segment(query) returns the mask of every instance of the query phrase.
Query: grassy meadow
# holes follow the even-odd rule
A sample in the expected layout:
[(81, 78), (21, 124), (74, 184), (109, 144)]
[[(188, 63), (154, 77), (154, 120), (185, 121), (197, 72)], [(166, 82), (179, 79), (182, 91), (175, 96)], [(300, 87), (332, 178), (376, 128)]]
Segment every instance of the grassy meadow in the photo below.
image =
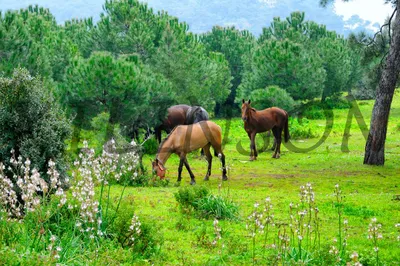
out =
[[(216, 225), (213, 216), (206, 219), (190, 207), (182, 207), (175, 198), (175, 194), (184, 189), (191, 190), (189, 175), (184, 167), (181, 185), (176, 184), (179, 159), (173, 154), (167, 162), (167, 182), (156, 182), (154, 186), (124, 186), (116, 184), (95, 187), (96, 194), (101, 192), (103, 203), (100, 215), (104, 223), (111, 221), (111, 227), (105, 226), (105, 237), (96, 238), (80, 237), (73, 219), (74, 211), (56, 207), (57, 201), (50, 206), (29, 215), (21, 222), (0, 219), (0, 264), (25, 265), (51, 265), (57, 262), (61, 265), (107, 265), (111, 264), (140, 265), (344, 265), (357, 265), (358, 261), (364, 265), (400, 265), (400, 228), (394, 226), (400, 223), (399, 179), (400, 147), (400, 93), (396, 92), (392, 107), (386, 143), (386, 164), (382, 167), (363, 165), (365, 139), (354, 117), (352, 117), (347, 153), (341, 150), (349, 109), (335, 109), (332, 130), (324, 142), (314, 149), (305, 153), (297, 153), (282, 145), (281, 159), (272, 159), (272, 152), (269, 148), (259, 154), (257, 161), (249, 161), (249, 155), (238, 150), (248, 151), (250, 144), (241, 119), (213, 120), (222, 127), (224, 134), (229, 129), (225, 142), (224, 151), (228, 168), (228, 181), (221, 181), (221, 165), (217, 157), (213, 159), (212, 174), (208, 182), (203, 181), (208, 166), (198, 151), (188, 155), (188, 161), (196, 177), (196, 188), (204, 187), (228, 205), (237, 208), (234, 219), (220, 219)], [(316, 144), (323, 135), (326, 123), (325, 119), (308, 120), (300, 124), (317, 137), (291, 140), (294, 146), (305, 149)], [(265, 201), (269, 196), (272, 209), (266, 214), (274, 220), (262, 232), (256, 227), (254, 218), (248, 218), (259, 204), (258, 211), (262, 211)], [(142, 223), (139, 244), (126, 244), (134, 233), (125, 233), (134, 213)], [(302, 209), (318, 207), (318, 219), (310, 218), (312, 222), (310, 234), (301, 220), (296, 222)], [(357, 101), (366, 124), (369, 125), (373, 101)], [(313, 206), (299, 196), (301, 186), (312, 187), (314, 194)], [(375, 217), (380, 225), (375, 234), (377, 244), (367, 237), (369, 226)], [(54, 254), (53, 240), (40, 242), (47, 236), (47, 231), (61, 237), (57, 240), (60, 250)], [(82, 131), (82, 136), (93, 143), (100, 142), (99, 132)], [(282, 236), (286, 233), (290, 238), (287, 250), (282, 255)], [(156, 155), (145, 155), (143, 161), (150, 177), (150, 162)], [(291, 228), (301, 230), (304, 240), (299, 248), (297, 233), (289, 234)], [(262, 147), (267, 136), (257, 135), (258, 150)], [(341, 261), (332, 246), (339, 247), (344, 240), (347, 244), (341, 248)], [(339, 183), (340, 195), (335, 194), (335, 185)], [(378, 257), (374, 247), (379, 247)], [(73, 194), (70, 189), (66, 195)], [(131, 224), (138, 224), (136, 219)]]
[[(334, 194), (335, 184), (339, 184), (343, 194), (343, 215), (349, 222), (347, 252), (357, 251), (367, 264), (374, 264), (373, 243), (367, 238), (368, 225), (374, 216), (382, 226), (383, 239), (379, 239), (380, 257), (387, 265), (400, 265), (400, 243), (396, 239), (399, 233), (395, 226), (400, 220), (399, 184), (400, 172), (400, 144), (399, 140), (400, 126), (400, 94), (397, 93), (393, 103), (386, 144), (386, 162), (384, 167), (375, 167), (362, 164), (363, 160), (365, 140), (353, 116), (348, 144), (349, 152), (342, 152), (341, 147), (348, 113), (348, 109), (334, 110), (334, 119), (332, 131), (324, 143), (317, 148), (306, 153), (293, 153), (283, 146), (280, 160), (272, 159), (271, 149), (259, 154), (258, 161), (249, 161), (249, 156), (237, 152), (237, 144), (241, 143), (245, 150), (249, 149), (249, 142), (241, 120), (237, 118), (230, 121), (215, 120), (225, 132), (229, 124), (229, 136), (224, 149), (227, 160), (229, 181), (221, 182), (220, 164), (217, 158), (213, 159), (212, 175), (209, 182), (203, 181), (207, 165), (206, 161), (200, 158), (198, 151), (188, 156), (188, 160), (196, 177), (197, 185), (205, 185), (216, 195), (222, 195), (230, 199), (239, 206), (239, 219), (235, 221), (221, 221), (223, 248), (211, 248), (203, 243), (200, 236), (206, 227), (207, 237), (213, 237), (213, 220), (198, 219), (191, 214), (182, 214), (173, 194), (179, 190), (175, 185), (179, 158), (173, 154), (166, 165), (168, 169), (167, 176), (170, 180), (169, 187), (156, 187), (126, 188), (126, 200), (133, 201), (136, 213), (155, 224), (163, 237), (162, 254), (153, 261), (157, 264), (168, 264), (197, 265), (225, 263), (229, 265), (252, 264), (252, 244), (246, 228), (247, 217), (252, 213), (255, 202), (262, 203), (267, 196), (271, 198), (276, 222), (284, 224), (289, 220), (289, 204), (299, 201), (300, 186), (310, 183), (313, 187), (320, 217), (321, 248), (329, 255), (329, 247), (338, 235), (338, 216)], [(313, 146), (323, 134), (326, 122), (322, 120), (309, 120), (311, 129), (318, 134), (319, 138), (291, 140), (295, 146), (305, 148)], [(368, 126), (374, 101), (359, 101), (358, 105)], [(262, 264), (269, 264), (262, 257), (262, 243), (258, 243), (256, 261)], [(190, 178), (184, 167), (181, 186), (189, 186)], [(258, 149), (263, 145), (263, 137), (257, 135)], [(155, 157), (146, 155), (144, 161), (149, 167), (149, 160)], [(117, 196), (121, 188), (116, 186), (111, 189)], [(277, 239), (270, 239), (271, 245)], [(316, 264), (326, 264), (322, 261)], [(271, 231), (276, 232), (276, 228)]]

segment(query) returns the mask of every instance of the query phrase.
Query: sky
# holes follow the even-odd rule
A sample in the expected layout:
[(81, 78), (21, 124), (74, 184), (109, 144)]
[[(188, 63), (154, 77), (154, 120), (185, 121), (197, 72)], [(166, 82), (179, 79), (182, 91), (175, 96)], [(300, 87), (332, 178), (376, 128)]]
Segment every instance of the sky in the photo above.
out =
[[(393, 10), (392, 6), (389, 4), (384, 4), (384, 2), (380, 0), (353, 0), (349, 2), (336, 1), (334, 4), (333, 9), (335, 13), (342, 17), (345, 22), (348, 22), (352, 16), (357, 15), (362, 19), (371, 22), (366, 28), (373, 30), (376, 30), (376, 27), (372, 26), (376, 23), (380, 25), (384, 24), (386, 18), (392, 14)], [(349, 23), (344, 25), (351, 28), (357, 26)]]
[[(306, 20), (312, 20), (320, 24), (325, 24), (329, 30), (334, 30), (340, 34), (345, 35), (352, 31), (366, 30), (371, 34), (378, 30), (393, 10), (389, 4), (384, 5), (384, 0), (352, 0), (348, 2), (336, 1), (324, 9), (318, 5), (319, 0), (145, 0), (155, 11), (166, 10), (170, 14), (189, 24), (191, 32), (199, 33), (208, 31), (215, 25), (225, 26), (234, 25), (241, 29), (246, 29), (257, 35), (262, 32), (262, 28), (270, 25), (273, 17), (278, 16), (284, 18), (294, 11), (304, 11), (306, 15)], [(99, 18), (104, 0), (0, 0), (0, 10), (17, 9), (36, 4), (49, 8), (60, 24), (69, 19), (76, 18), (93, 17), (95, 22)]]

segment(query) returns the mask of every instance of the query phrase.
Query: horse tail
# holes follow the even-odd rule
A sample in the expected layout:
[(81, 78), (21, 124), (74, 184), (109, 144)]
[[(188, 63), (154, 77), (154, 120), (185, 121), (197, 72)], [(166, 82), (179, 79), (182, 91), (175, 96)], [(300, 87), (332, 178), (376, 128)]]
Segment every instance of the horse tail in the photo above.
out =
[(284, 134), (285, 142), (288, 142), (290, 136), (289, 135), (289, 129), (288, 124), (289, 116), (287, 112), (285, 110), (286, 116), (286, 118), (284, 130)]

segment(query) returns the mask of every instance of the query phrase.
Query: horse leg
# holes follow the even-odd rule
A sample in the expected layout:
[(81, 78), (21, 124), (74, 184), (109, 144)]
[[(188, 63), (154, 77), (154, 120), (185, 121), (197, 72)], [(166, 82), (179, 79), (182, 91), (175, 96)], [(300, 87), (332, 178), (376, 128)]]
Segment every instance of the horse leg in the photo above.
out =
[(228, 180), (227, 176), (226, 175), (227, 171), (226, 170), (225, 159), (225, 155), (221, 152), (223, 151), (221, 151), (218, 156), (219, 156), (222, 164), (222, 180), (224, 181)]
[(184, 157), (184, 161), (183, 161), (187, 170), (188, 170), (189, 174), (190, 174), (191, 180), (190, 184), (192, 185), (196, 184), (194, 175), (190, 168), (190, 167), (187, 161), (186, 156)]
[(274, 151), (275, 150), (277, 145), (277, 142), (274, 136), (273, 140), (273, 144), (271, 150)]
[(180, 161), (178, 169), (178, 177), (177, 182), (181, 182), (181, 177), (182, 171), (184, 160), (185, 159), (182, 155), (180, 158)]
[(276, 144), (275, 150), (273, 155), (272, 158), (276, 158), (276, 159), (280, 158), (280, 148), (281, 142), (282, 128), (274, 127), (272, 130), (275, 138)]
[(250, 160), (252, 160), (253, 155), (252, 142), (251, 137), (251, 133), (249, 132), (247, 132), (248, 136), (250, 140)]
[(208, 168), (207, 173), (204, 179), (204, 181), (208, 181), (211, 174), (212, 160), (212, 156), (210, 152), (210, 144), (209, 144), (202, 149), (203, 150), (207, 160), (208, 164)]
[(256, 136), (256, 132), (251, 132), (250, 136), (251, 142), (250, 150), (251, 148), (251, 154), (250, 161), (256, 160), (258, 155), (256, 148), (255, 140)]
[[(216, 155), (217, 156), (220, 158), (222, 165), (222, 180), (224, 181), (228, 180), (227, 176), (226, 175), (227, 172), (225, 162), (225, 156), (223, 152), (222, 151), (221, 142), (212, 141), (211, 144), (211, 145), (213, 148)], [(209, 166), (211, 170), (211, 162)], [(211, 171), (210, 172), (211, 174)]]

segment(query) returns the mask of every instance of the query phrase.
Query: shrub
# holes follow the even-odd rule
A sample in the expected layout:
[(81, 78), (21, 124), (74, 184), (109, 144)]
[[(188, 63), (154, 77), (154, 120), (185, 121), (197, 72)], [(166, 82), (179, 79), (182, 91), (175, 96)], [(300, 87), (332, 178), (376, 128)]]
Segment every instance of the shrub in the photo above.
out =
[[(65, 163), (63, 159), (63, 154), (66, 147), (65, 140), (70, 135), (70, 122), (65, 116), (58, 105), (42, 82), (37, 78), (32, 77), (26, 69), (15, 69), (12, 78), (0, 77), (0, 159), (8, 169), (11, 153), (14, 148), (16, 157), (20, 156), (30, 159), (32, 167), (37, 169), (41, 174), (45, 174), (47, 170), (47, 165), (50, 159), (56, 162), (59, 171), (64, 177), (65, 169)], [(47, 182), (48, 176), (44, 176)], [(9, 172), (7, 175), (12, 176)]]
[(144, 150), (144, 154), (149, 154), (151, 155), (156, 154), (158, 149), (159, 145), (155, 137), (148, 139), (143, 145)]
[(320, 103), (322, 107), (330, 109), (347, 109), (351, 107), (351, 103), (346, 99), (342, 97), (328, 97), (324, 102)]
[(254, 102), (253, 107), (259, 110), (275, 106), (283, 109), (289, 111), (294, 109), (296, 104), (292, 97), (285, 90), (280, 88), (277, 86), (268, 86), (264, 89), (258, 89), (251, 92), (250, 99)]
[(231, 201), (219, 196), (212, 195), (208, 195), (207, 197), (202, 198), (196, 202), (197, 209), (201, 217), (207, 218), (215, 218), (219, 220), (222, 219), (227, 219), (234, 220), (238, 218), (238, 206)]
[(327, 99), (323, 102), (316, 101), (312, 101), (308, 103), (303, 105), (300, 109), (300, 113), (305, 117), (309, 119), (324, 119), (325, 117), (324, 110), (341, 109), (347, 109), (351, 107), (351, 103), (346, 99), (341, 97), (331, 97)]
[(196, 205), (197, 201), (203, 198), (204, 198), (210, 194), (210, 192), (206, 187), (202, 186), (197, 186), (193, 187), (188, 187), (180, 188), (177, 193), (174, 194), (175, 198), (180, 205), (185, 208), (192, 206), (193, 207)]
[(199, 217), (209, 219), (209, 218), (224, 219), (236, 219), (238, 214), (238, 207), (231, 201), (220, 196), (216, 196), (211, 194), (209, 190), (205, 187), (201, 186), (197, 186), (195, 187), (190, 187), (180, 188), (178, 192), (175, 194), (175, 198), (180, 205), (184, 209), (194, 209)]
[(111, 214), (116, 217), (115, 218), (108, 231), (112, 233), (112, 237), (118, 241), (122, 247), (132, 249), (135, 259), (142, 258), (148, 259), (156, 254), (158, 254), (163, 243), (163, 238), (156, 226), (146, 220), (144, 220), (140, 217), (133, 215), (133, 204), (131, 203), (124, 203), (119, 207), (125, 211), (116, 212), (114, 205)]
[(360, 87), (362, 88), (357, 88), (353, 90), (352, 91), (352, 95), (353, 95), (355, 99), (360, 100), (370, 100), (375, 99), (376, 95), (376, 90), (374, 89), (368, 89), (364, 87)]
[(303, 119), (289, 117), (289, 130), (291, 138), (295, 139), (304, 138), (311, 138), (318, 137), (318, 135), (312, 127), (311, 128), (310, 121), (306, 118), (301, 118)]
[(325, 117), (323, 108), (319, 105), (311, 105), (307, 107), (306, 107), (304, 111), (302, 113), (303, 116), (309, 119), (324, 119)]

